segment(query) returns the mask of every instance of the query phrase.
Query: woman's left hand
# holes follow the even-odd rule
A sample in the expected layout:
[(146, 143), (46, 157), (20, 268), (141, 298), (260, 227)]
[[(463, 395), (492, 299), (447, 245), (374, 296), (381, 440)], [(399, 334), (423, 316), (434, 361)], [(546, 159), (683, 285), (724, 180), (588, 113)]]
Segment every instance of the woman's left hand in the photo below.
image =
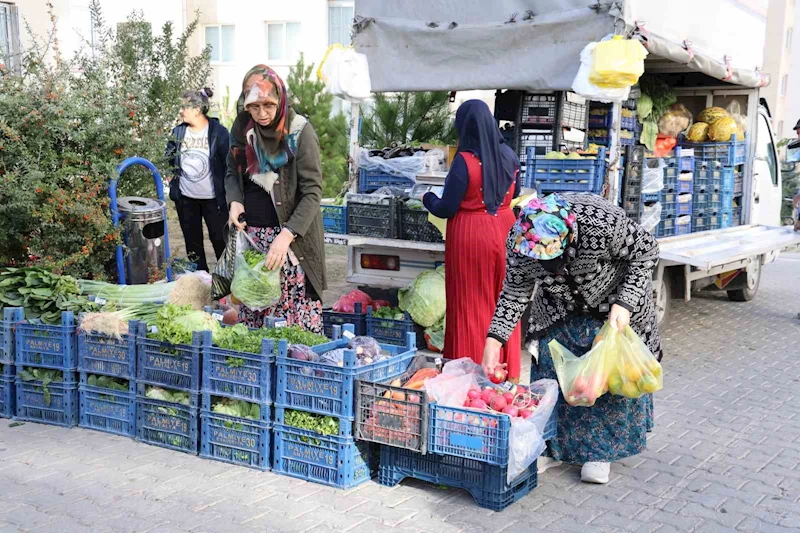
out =
[(614, 304), (611, 308), (608, 319), (610, 326), (616, 330), (621, 331), (630, 324), (630, 311), (620, 305)]
[(265, 266), (270, 270), (276, 270), (282, 267), (286, 262), (290, 246), (294, 239), (293, 235), (288, 229), (283, 229), (276, 239), (271, 244), (267, 256)]

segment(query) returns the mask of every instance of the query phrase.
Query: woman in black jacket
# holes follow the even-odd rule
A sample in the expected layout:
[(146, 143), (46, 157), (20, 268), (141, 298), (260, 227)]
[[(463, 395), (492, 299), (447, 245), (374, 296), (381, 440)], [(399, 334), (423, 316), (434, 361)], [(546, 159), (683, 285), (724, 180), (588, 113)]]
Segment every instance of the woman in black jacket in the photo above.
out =
[(208, 117), (209, 101), (214, 92), (207, 88), (200, 91), (188, 91), (184, 93), (180, 115), (183, 122), (172, 131), (172, 140), (168, 144), (166, 153), (172, 169), (172, 178), (170, 182), (170, 197), (175, 203), (188, 254), (197, 264), (198, 270), (209, 270), (205, 253), (202, 222), (204, 219), (218, 260), (225, 248), (224, 227), (229, 216), (225, 194), (226, 159), (229, 149), (229, 131), (215, 118)]

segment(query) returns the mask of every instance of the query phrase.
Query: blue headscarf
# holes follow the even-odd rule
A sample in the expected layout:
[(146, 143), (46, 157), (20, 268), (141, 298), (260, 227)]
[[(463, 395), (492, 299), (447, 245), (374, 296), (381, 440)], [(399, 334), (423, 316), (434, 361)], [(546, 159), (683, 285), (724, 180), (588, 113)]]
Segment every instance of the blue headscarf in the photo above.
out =
[(468, 100), (461, 105), (456, 114), (455, 125), (459, 138), (458, 151), (473, 153), (482, 163), (484, 202), (489, 213), (494, 214), (502, 204), (506, 193), (514, 180), (519, 166), (519, 161), (513, 150), (505, 144), (497, 124), (487, 104), (480, 100)]

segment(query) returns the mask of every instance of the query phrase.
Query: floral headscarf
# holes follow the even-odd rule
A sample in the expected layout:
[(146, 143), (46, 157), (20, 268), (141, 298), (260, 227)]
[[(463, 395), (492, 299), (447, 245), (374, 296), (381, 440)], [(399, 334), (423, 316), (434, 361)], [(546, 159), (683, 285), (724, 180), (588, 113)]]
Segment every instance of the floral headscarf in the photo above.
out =
[(551, 194), (543, 198), (534, 198), (522, 210), (518, 219), (513, 228), (513, 251), (519, 254), (533, 259), (545, 261), (561, 257), (568, 245), (577, 239), (577, 225), (576, 218), (568, 202), (556, 194)]

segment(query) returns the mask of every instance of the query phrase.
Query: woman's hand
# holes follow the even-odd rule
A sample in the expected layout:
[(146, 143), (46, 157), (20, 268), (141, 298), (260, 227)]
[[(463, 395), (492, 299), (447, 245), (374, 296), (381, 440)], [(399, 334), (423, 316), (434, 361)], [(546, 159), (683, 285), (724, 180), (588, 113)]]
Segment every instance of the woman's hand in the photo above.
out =
[(611, 308), (608, 319), (610, 326), (616, 330), (621, 332), (624, 328), (630, 324), (630, 311), (620, 305), (614, 304)]
[(239, 216), (245, 212), (244, 205), (238, 202), (230, 202), (229, 211), (229, 224), (231, 224), (240, 230), (244, 230), (246, 226), (246, 223), (239, 222)]
[(289, 249), (291, 244), (294, 240), (294, 235), (288, 230), (284, 228), (275, 240), (271, 244), (267, 256), (265, 266), (270, 270), (276, 270), (282, 267), (285, 263), (287, 259)]
[(418, 200), (422, 202), (424, 202), (425, 194), (426, 196), (427, 192), (423, 192), (425, 193), (421, 193), (418, 197)]
[(481, 365), (487, 377), (498, 367), (500, 359), (500, 352), (502, 348), (502, 344), (494, 338), (487, 338), (485, 345), (482, 362)]

